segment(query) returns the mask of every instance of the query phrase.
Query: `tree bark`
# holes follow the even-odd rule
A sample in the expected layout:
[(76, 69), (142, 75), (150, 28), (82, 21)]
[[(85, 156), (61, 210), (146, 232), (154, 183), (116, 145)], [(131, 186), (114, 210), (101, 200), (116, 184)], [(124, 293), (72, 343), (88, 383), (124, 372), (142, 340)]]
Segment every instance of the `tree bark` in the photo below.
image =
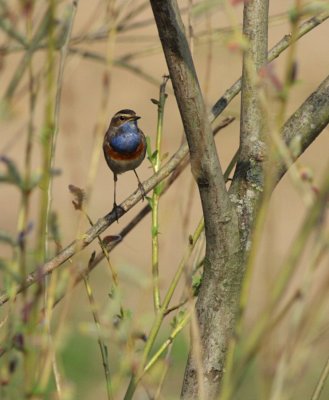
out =
[(267, 63), (268, 23), (268, 0), (254, 0), (245, 2), (243, 20), (243, 33), (248, 42), (243, 58), (241, 99), (240, 146), (238, 160), (230, 191), (232, 202), (237, 206), (241, 236), (241, 245), (246, 251), (249, 246), (250, 235), (258, 203), (264, 189), (264, 163), (267, 155), (266, 124), (263, 107), (261, 103), (261, 89), (258, 83), (258, 70)]
[[(175, 93), (189, 147), (192, 172), (198, 186), (205, 222), (206, 250), (203, 279), (196, 306), (200, 334), (202, 354), (202, 365), (197, 365), (191, 349), (185, 375), (181, 398), (190, 399), (199, 399), (202, 392), (206, 399), (216, 398), (223, 373), (228, 343), (233, 329), (242, 276), (240, 242), (237, 215), (229, 199), (219, 162), (201, 92), (176, 1), (151, 0), (151, 3)], [(198, 382), (198, 372), (201, 368), (202, 382)]]

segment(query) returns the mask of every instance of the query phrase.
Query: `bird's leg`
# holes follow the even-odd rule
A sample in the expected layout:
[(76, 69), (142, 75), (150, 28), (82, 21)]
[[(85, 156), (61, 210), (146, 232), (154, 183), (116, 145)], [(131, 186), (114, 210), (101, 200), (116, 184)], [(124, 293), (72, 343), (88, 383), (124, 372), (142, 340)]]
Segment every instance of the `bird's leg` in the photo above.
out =
[(117, 176), (114, 172), (113, 176), (114, 182), (114, 198), (113, 207), (115, 208), (117, 207), (116, 200), (116, 186), (117, 180)]
[(142, 195), (142, 199), (143, 201), (146, 196), (146, 193), (144, 187), (141, 182), (139, 178), (135, 169), (133, 170), (135, 174), (138, 181), (138, 187), (140, 190)]
[(116, 184), (118, 179), (117, 178), (117, 174), (113, 173), (114, 183), (114, 196), (113, 209), (116, 215), (116, 221), (118, 222), (119, 217), (118, 212), (118, 208), (119, 208), (116, 202)]

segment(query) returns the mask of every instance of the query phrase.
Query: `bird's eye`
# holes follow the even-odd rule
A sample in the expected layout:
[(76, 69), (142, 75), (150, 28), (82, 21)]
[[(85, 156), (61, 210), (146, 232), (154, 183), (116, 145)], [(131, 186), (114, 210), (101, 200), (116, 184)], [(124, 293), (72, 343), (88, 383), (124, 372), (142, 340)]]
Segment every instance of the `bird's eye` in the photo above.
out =
[(124, 116), (120, 116), (120, 120), (123, 121), (125, 120), (125, 117)]

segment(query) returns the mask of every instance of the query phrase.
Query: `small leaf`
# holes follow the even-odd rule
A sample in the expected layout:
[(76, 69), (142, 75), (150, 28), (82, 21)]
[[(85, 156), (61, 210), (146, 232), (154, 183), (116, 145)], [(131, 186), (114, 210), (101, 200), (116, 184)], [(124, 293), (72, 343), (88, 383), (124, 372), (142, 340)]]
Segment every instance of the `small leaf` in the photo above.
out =
[(17, 283), (21, 281), (21, 277), (15, 272), (14, 271), (12, 267), (12, 263), (0, 258), (0, 271), (3, 272), (4, 279), (7, 283), (9, 277)]
[(109, 292), (108, 293), (109, 298), (112, 299), (114, 298), (114, 289), (115, 288), (111, 287)]
[(27, 192), (28, 191), (31, 191), (36, 187), (38, 186), (42, 178), (42, 175), (39, 173), (33, 173), (30, 180), (28, 187), (26, 187)]
[(53, 177), (60, 176), (62, 174), (62, 170), (59, 168), (52, 168), (50, 172), (51, 176)]
[(158, 105), (160, 104), (159, 101), (153, 98), (150, 99), (153, 104)]
[(314, 179), (314, 174), (312, 170), (308, 167), (305, 167), (305, 166), (301, 168), (299, 172), (300, 174), (301, 179), (306, 182), (312, 183)]
[(96, 251), (93, 251), (88, 262), (88, 266), (91, 266), (93, 262), (95, 259), (96, 255)]
[(71, 184), (68, 186), (69, 190), (73, 195), (75, 199), (72, 202), (76, 210), (82, 210), (83, 206), (83, 202), (85, 201), (86, 196), (84, 191), (80, 188)]
[(1, 230), (0, 233), (0, 242), (6, 243), (7, 244), (13, 247), (15, 247), (17, 245), (17, 241), (6, 232)]
[(184, 310), (180, 310), (177, 314), (173, 319), (171, 322), (171, 324), (172, 328), (176, 328), (179, 323), (183, 320), (186, 314), (186, 311)]
[(193, 294), (195, 297), (198, 296), (199, 292), (202, 282), (202, 275), (196, 275), (198, 276), (193, 276), (192, 282), (192, 286)]
[(19, 232), (18, 239), (17, 237), (17, 242), (21, 249), (23, 249), (25, 245), (25, 240), (29, 233), (32, 231), (33, 227), (33, 223), (31, 222), (29, 222), (25, 229), (23, 231)]
[(147, 151), (147, 158), (151, 161), (152, 156), (151, 141), (150, 137), (148, 136), (146, 137)]
[(152, 237), (154, 237), (158, 235), (159, 234), (158, 229), (157, 227), (152, 227), (151, 234), (152, 232)]
[(49, 222), (49, 228), (51, 236), (54, 241), (57, 245), (59, 245), (61, 241), (61, 237), (60, 233), (58, 220), (58, 216), (56, 212), (51, 212)]
[(23, 351), (25, 346), (25, 344), (24, 335), (21, 333), (17, 333), (13, 336), (12, 341), (12, 343), (15, 349), (20, 350), (18, 351)]
[(158, 153), (158, 150), (155, 150), (151, 156), (152, 161), (155, 161), (157, 157)]
[(291, 141), (290, 140), (289, 146), (291, 153), (294, 157), (296, 157), (300, 154), (302, 147), (302, 136), (300, 135), (295, 135)]
[(132, 311), (129, 309), (123, 309), (121, 315), (122, 313), (122, 318), (127, 320), (131, 320), (133, 315)]
[(152, 198), (148, 196), (145, 197), (148, 202), (148, 204), (152, 210), (153, 208)]
[(158, 197), (161, 196), (162, 193), (164, 188), (164, 184), (165, 183), (161, 182), (154, 188), (154, 192)]
[(295, 7), (293, 8), (288, 11), (288, 16), (291, 23), (295, 23), (299, 21), (298, 20), (301, 16), (298, 10)]
[(107, 235), (102, 241), (102, 242), (106, 247), (110, 245), (111, 243), (115, 243), (120, 241), (122, 240), (122, 236), (120, 235)]
[(169, 156), (169, 152), (164, 153), (161, 157), (161, 161), (163, 161)]
[(140, 331), (133, 331), (132, 334), (133, 339), (138, 339), (144, 342), (148, 341), (147, 340), (147, 336), (144, 332)]
[(299, 67), (297, 62), (295, 61), (294, 61), (289, 72), (289, 77), (290, 83), (296, 83), (297, 79), (298, 71), (298, 67)]
[(1, 173), (0, 176), (0, 181), (4, 182), (11, 183), (21, 188), (23, 187), (22, 180), (19, 172), (15, 164), (12, 160), (5, 156), (0, 156), (0, 162), (3, 162), (6, 166), (7, 170), (7, 174), (2, 175)]
[(107, 360), (108, 358), (108, 348), (105, 344), (104, 346), (105, 356)]

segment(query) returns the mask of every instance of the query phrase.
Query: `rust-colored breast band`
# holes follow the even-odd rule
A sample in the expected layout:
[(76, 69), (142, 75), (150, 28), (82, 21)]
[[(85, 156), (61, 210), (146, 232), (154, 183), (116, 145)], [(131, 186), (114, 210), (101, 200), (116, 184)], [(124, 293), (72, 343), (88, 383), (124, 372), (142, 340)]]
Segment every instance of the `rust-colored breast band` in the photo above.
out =
[(122, 161), (127, 160), (133, 160), (137, 158), (143, 153), (144, 149), (144, 143), (142, 140), (135, 152), (129, 153), (120, 153), (116, 151), (107, 143), (105, 145), (105, 150), (109, 158), (119, 161), (122, 160)]

